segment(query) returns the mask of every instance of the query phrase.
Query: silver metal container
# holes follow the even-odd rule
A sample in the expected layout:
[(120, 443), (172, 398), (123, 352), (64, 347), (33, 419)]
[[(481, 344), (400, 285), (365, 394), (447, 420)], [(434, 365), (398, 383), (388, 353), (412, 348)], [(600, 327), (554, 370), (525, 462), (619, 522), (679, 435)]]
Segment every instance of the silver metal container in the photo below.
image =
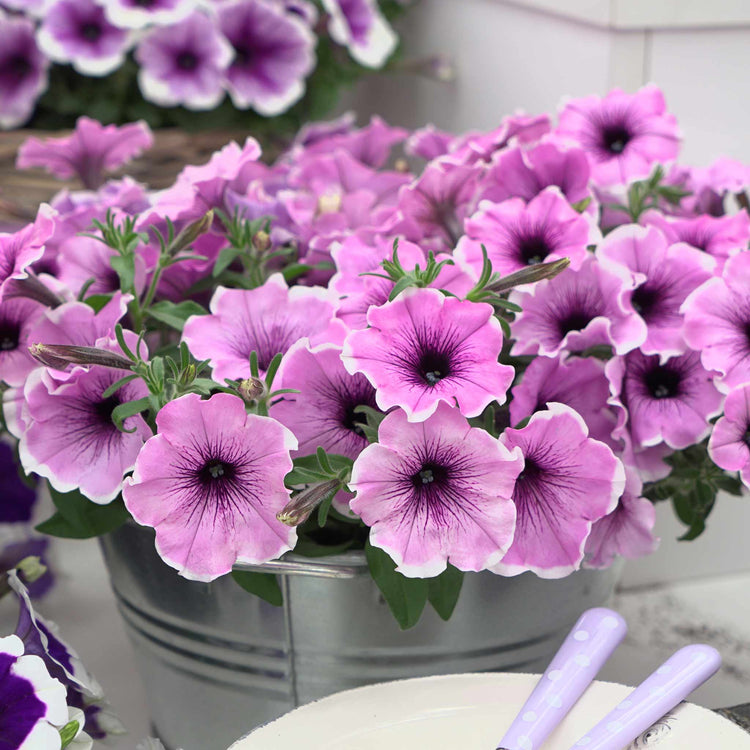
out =
[(134, 648), (149, 703), (154, 730), (167, 747), (188, 750), (222, 750), (253, 727), (271, 720), (296, 706), (347, 688), (388, 680), (445, 673), (493, 671), (542, 671), (583, 609), (607, 603), (618, 576), (618, 569), (579, 572), (559, 581), (542, 580), (530, 573), (507, 579), (490, 573), (467, 574), (456, 610), (449, 622), (442, 621), (428, 605), (417, 627), (401, 632), (370, 575), (361, 552), (314, 560), (292, 556), (263, 568), (280, 574), (285, 606), (276, 608), (243, 591), (229, 578), (203, 584), (182, 579), (157, 557), (151, 531), (129, 523), (101, 540), (113, 587)]

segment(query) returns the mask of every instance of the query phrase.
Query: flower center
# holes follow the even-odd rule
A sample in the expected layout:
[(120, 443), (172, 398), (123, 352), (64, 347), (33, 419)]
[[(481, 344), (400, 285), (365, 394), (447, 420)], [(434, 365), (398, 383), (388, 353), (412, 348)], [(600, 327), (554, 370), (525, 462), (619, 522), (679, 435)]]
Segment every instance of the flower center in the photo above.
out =
[(33, 69), (31, 64), (27, 58), (21, 55), (15, 55), (8, 60), (5, 67), (5, 73), (16, 81), (22, 81)]
[(216, 482), (226, 482), (231, 480), (235, 474), (234, 466), (230, 463), (226, 462), (219, 458), (208, 459), (198, 473), (199, 481), (204, 485)]
[(532, 459), (526, 456), (523, 470), (517, 479), (517, 483), (525, 481), (533, 481), (539, 478), (539, 477), (543, 472), (542, 468)]
[(133, 4), (137, 7), (150, 8), (155, 4), (155, 0), (133, 0)]
[(12, 351), (18, 348), (20, 333), (20, 326), (16, 322), (5, 320), (0, 320), (0, 351)]
[(645, 374), (645, 384), (648, 391), (654, 399), (660, 399), (673, 398), (679, 394), (682, 379), (680, 373), (668, 366), (657, 366)]
[(87, 22), (81, 26), (80, 32), (83, 39), (90, 42), (97, 42), (102, 35), (102, 29), (100, 25), (93, 22)]
[(234, 46), (235, 56), (234, 65), (242, 67), (247, 67), (252, 63), (254, 56), (252, 49), (246, 45)]
[(654, 310), (658, 301), (658, 290), (651, 288), (644, 284), (634, 290), (631, 299), (631, 303), (634, 310), (646, 320)]
[(518, 248), (521, 261), (527, 265), (532, 265), (540, 263), (549, 255), (550, 251), (544, 238), (540, 237), (530, 237), (522, 239)]
[(116, 407), (120, 405), (120, 401), (113, 395), (95, 404), (94, 411), (97, 418), (103, 424), (108, 426), (113, 424), (112, 417), (112, 413)]
[(744, 434), (741, 439), (741, 443), (742, 441), (746, 446), (750, 448), (750, 425), (748, 425)]
[(432, 387), (436, 385), (443, 379), (447, 377), (451, 374), (450, 361), (446, 355), (439, 352), (429, 351), (422, 354), (419, 362), (418, 369), (422, 378), (428, 385)]
[(563, 337), (572, 331), (578, 331), (582, 330), (590, 323), (593, 318), (591, 314), (581, 309), (573, 309), (566, 316), (559, 320), (558, 325), (560, 335)]
[(196, 69), (198, 65), (198, 58), (192, 51), (183, 51), (176, 57), (176, 64), (179, 69), (185, 71), (192, 71)]
[(437, 463), (428, 461), (423, 464), (420, 470), (411, 476), (411, 481), (414, 488), (418, 490), (427, 490), (441, 486), (448, 479), (448, 472), (447, 468)]
[(603, 132), (602, 137), (604, 148), (611, 153), (617, 155), (623, 152), (631, 138), (630, 131), (623, 125), (617, 124), (606, 127)]

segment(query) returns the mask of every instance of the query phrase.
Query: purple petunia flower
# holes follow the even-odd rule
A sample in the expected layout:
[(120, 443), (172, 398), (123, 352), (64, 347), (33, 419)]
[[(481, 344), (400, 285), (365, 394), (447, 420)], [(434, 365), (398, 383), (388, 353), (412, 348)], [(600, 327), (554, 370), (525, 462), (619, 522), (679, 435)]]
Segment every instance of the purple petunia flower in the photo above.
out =
[(484, 199), (499, 203), (513, 197), (519, 197), (528, 202), (548, 187), (557, 186), (570, 204), (575, 204), (591, 196), (588, 185), (590, 176), (590, 167), (584, 151), (576, 148), (562, 149), (551, 143), (541, 143), (529, 149), (518, 147), (504, 149), (497, 154), (492, 165), (480, 181), (477, 200)]
[(610, 437), (616, 423), (615, 413), (607, 404), (610, 393), (609, 383), (604, 372), (604, 363), (594, 358), (568, 357), (564, 359), (557, 357), (535, 357), (525, 370), (521, 382), (513, 387), (510, 408), (511, 425), (516, 425), (536, 412), (546, 410), (548, 402), (557, 402), (567, 405), (579, 413), (586, 424), (591, 438), (604, 442), (615, 450), (618, 443)]
[(0, 303), (9, 292), (14, 279), (25, 279), (28, 275), (26, 269), (44, 254), (44, 243), (52, 236), (54, 229), (54, 223), (53, 219), (56, 213), (48, 204), (41, 204), (35, 222), (12, 234), (0, 233)]
[(364, 416), (353, 411), (358, 406), (363, 405), (376, 409), (375, 390), (362, 374), (349, 375), (340, 357), (341, 347), (325, 344), (311, 348), (304, 338), (290, 349), (278, 373), (273, 387), (295, 389), (299, 394), (288, 394), (272, 407), (270, 415), (293, 431), (299, 443), (298, 455), (312, 455), (319, 446), (331, 453), (356, 458), (368, 442), (359, 424), (365, 420)]
[(27, 139), (19, 148), (16, 164), (17, 169), (41, 167), (56, 177), (66, 180), (77, 175), (87, 189), (94, 190), (100, 187), (104, 181), (104, 172), (115, 170), (153, 145), (153, 136), (147, 124), (142, 121), (121, 126), (111, 125), (104, 126), (95, 120), (85, 117), (80, 117), (72, 134), (66, 137), (41, 139), (34, 137)]
[[(38, 557), (41, 563), (46, 567), (46, 571), (32, 583), (28, 585), (29, 596), (35, 599), (44, 597), (54, 586), (56, 578), (49, 563), (48, 555), (52, 541), (49, 537), (36, 535), (22, 522), (18, 524), (18, 518), (14, 524), (4, 525), (0, 534), (0, 571), (6, 573), (17, 567), (20, 562), (31, 556)], [(4, 482), (0, 481), (0, 491), (5, 492)], [(17, 477), (17, 465), (13, 470)], [(36, 494), (27, 487), (26, 490)]]
[(689, 346), (700, 353), (704, 368), (720, 373), (718, 387), (725, 392), (750, 380), (750, 253), (744, 252), (731, 257), (724, 266), (722, 277), (708, 280), (694, 291), (684, 302), (681, 310), (685, 318), (683, 334)]
[(37, 655), (24, 655), (24, 644), (17, 635), (0, 638), (0, 706), (4, 707), (0, 715), (0, 739), (7, 748), (60, 748), (59, 728), (69, 721), (65, 687), (58, 680), (51, 677), (42, 660)]
[(582, 351), (594, 345), (611, 345), (617, 353), (624, 353), (641, 345), (647, 336), (647, 325), (623, 300), (626, 289), (634, 285), (606, 270), (593, 257), (587, 259), (579, 270), (567, 269), (556, 278), (539, 282), (527, 291), (514, 291), (509, 298), (522, 307), (511, 327), (515, 343), (512, 351), (513, 355), (538, 354), (545, 356), (555, 356), (561, 351)]
[(570, 142), (583, 148), (590, 161), (593, 181), (601, 187), (626, 183), (648, 176), (654, 164), (668, 162), (676, 158), (679, 150), (680, 135), (675, 116), (667, 113), (663, 93), (654, 85), (646, 85), (634, 94), (628, 94), (618, 89), (611, 90), (604, 98), (592, 96), (570, 101), (561, 112), (555, 136), (565, 142)]
[(718, 466), (728, 471), (739, 472), (740, 477), (745, 486), (750, 487), (750, 384), (744, 384), (730, 391), (727, 396), (724, 406), (724, 414), (715, 424), (708, 445), (708, 452), (713, 462)]
[(422, 421), (434, 413), (440, 403), (457, 404), (464, 417), (478, 416), (491, 401), (503, 402), (515, 373), (512, 367), (497, 363), (503, 340), (501, 327), (490, 305), (451, 298), (434, 289), (411, 288), (404, 291), (395, 300), (377, 308), (370, 308), (367, 317), (370, 329), (353, 331), (346, 337), (342, 358), (349, 373), (362, 372), (375, 387), (378, 406), (385, 411), (395, 406), (403, 408), (411, 421)]
[(234, 57), (226, 72), (226, 84), (234, 105), (241, 110), (251, 108), (265, 116), (279, 115), (302, 97), (305, 89), (305, 80), (315, 66), (314, 46), (315, 36), (305, 22), (296, 14), (288, 13), (266, 0), (236, 0), (218, 6), (219, 27), (234, 49)]
[(181, 21), (166, 27), (157, 27), (150, 31), (139, 44), (134, 54), (140, 66), (138, 77), (139, 86), (144, 97), (161, 106), (171, 106), (182, 105), (191, 110), (208, 110), (217, 106), (225, 94), (222, 82), (224, 74), (232, 58), (231, 47), (211, 18), (203, 12), (196, 11)]
[(31, 521), (33, 508), (37, 499), (36, 489), (22, 480), (20, 476), (12, 447), (6, 441), (0, 441), (0, 497), (3, 501), (0, 505), (0, 524), (10, 524), (27, 523)]
[(629, 559), (641, 557), (653, 553), (660, 540), (652, 534), (655, 523), (655, 506), (650, 500), (641, 496), (642, 484), (637, 471), (626, 468), (626, 480), (624, 492), (616, 508), (610, 513), (593, 524), (590, 535), (586, 541), (584, 565), (589, 568), (605, 568), (610, 566), (618, 555)]
[(192, 316), (184, 326), (183, 339), (195, 357), (209, 359), (215, 381), (222, 382), (227, 378), (241, 379), (250, 377), (249, 357), (252, 351), (257, 351), (259, 369), (264, 372), (276, 354), (285, 352), (301, 338), (308, 337), (313, 345), (321, 343), (342, 343), (346, 330), (341, 322), (334, 319), (334, 307), (328, 291), (319, 287), (294, 287), (289, 289), (280, 274), (274, 274), (260, 287), (250, 290), (227, 289), (219, 285), (210, 303), (211, 315)]
[(376, 0), (322, 0), (324, 8), (330, 16), (328, 28), (332, 38), (338, 43), (347, 47), (353, 58), (363, 66), (374, 68), (381, 68), (396, 48), (398, 38), (380, 11)]
[(259, 564), (277, 557), (294, 546), (297, 530), (278, 521), (276, 515), (288, 502), (289, 492), (284, 485), (283, 478), (292, 467), (290, 451), (298, 446), (291, 432), (276, 420), (246, 413), (242, 399), (221, 392), (202, 402), (197, 394), (189, 394), (167, 404), (156, 416), (158, 434), (146, 443), (137, 459), (133, 475), (126, 480), (123, 493), (126, 506), (138, 523), (156, 528), (156, 548), (164, 561), (186, 578), (205, 581), (212, 580), (230, 571), (235, 562)]
[(513, 499), (517, 512), (516, 532), (511, 547), (503, 558), (492, 570), (503, 575), (515, 575), (530, 569), (543, 578), (562, 578), (580, 567), (584, 554), (584, 546), (593, 523), (614, 510), (625, 486), (625, 469), (608, 446), (589, 437), (585, 423), (578, 413), (564, 404), (550, 403), (546, 411), (536, 412), (523, 430), (507, 429), (500, 436), (500, 442), (511, 450), (520, 448), (524, 458), (524, 468), (516, 482)]
[(186, 17), (196, 6), (196, 0), (107, 0), (104, 7), (108, 20), (117, 27), (131, 29), (141, 29), (147, 26), (163, 26), (177, 22)]
[(124, 474), (132, 468), (141, 447), (152, 431), (139, 415), (125, 419), (125, 429), (135, 429), (133, 433), (121, 432), (112, 421), (111, 413), (119, 404), (140, 399), (148, 394), (145, 383), (139, 379), (128, 383), (106, 399), (102, 397), (104, 391), (129, 372), (103, 367), (93, 367), (88, 371), (83, 368), (75, 368), (64, 383), (54, 379), (42, 367), (30, 373), (24, 390), (27, 424), (19, 445), (20, 461), (27, 473), (34, 472), (46, 478), (61, 493), (77, 489), (88, 498), (99, 504), (109, 503), (119, 494)]
[(55, 62), (72, 64), (79, 73), (90, 76), (104, 76), (112, 72), (123, 63), (130, 40), (127, 32), (116, 27), (107, 20), (103, 7), (94, 0), (56, 0), (45, 13), (37, 37), (41, 50)]
[(713, 275), (714, 258), (682, 243), (669, 245), (660, 230), (627, 224), (611, 232), (597, 249), (596, 253), (602, 267), (633, 280), (634, 288), (626, 293), (625, 299), (647, 325), (647, 337), (639, 347), (644, 354), (659, 354), (663, 359), (684, 353), (687, 349), (682, 333), (683, 317), (680, 313), (681, 306), (690, 293)]
[(599, 242), (600, 234), (594, 223), (587, 217), (574, 210), (555, 186), (542, 191), (527, 204), (521, 198), (512, 198), (500, 204), (484, 201), (480, 205), (480, 209), (465, 222), (466, 235), (459, 241), (455, 256), (473, 269), (477, 277), (481, 274), (483, 260), (481, 248), (483, 244), (494, 271), (505, 276), (533, 264), (569, 258), (573, 269), (579, 269), (588, 255), (587, 246)]
[(519, 450), (509, 450), (483, 430), (471, 427), (457, 409), (441, 403), (432, 416), (420, 423), (409, 422), (405, 413), (399, 409), (388, 415), (380, 425), (378, 442), (364, 449), (354, 464), (349, 487), (357, 493), (350, 506), (370, 528), (370, 543), (386, 551), (397, 562), (397, 569), (406, 576), (429, 577), (441, 574), (448, 562), (462, 570), (482, 571), (497, 562), (508, 548), (513, 537), (515, 511), (510, 499), (514, 482), (523, 465)]
[(7, 16), (0, 11), (0, 128), (7, 129), (18, 127), (26, 122), (33, 112), (37, 99), (47, 87), (49, 62), (37, 47), (34, 24), (27, 18)]
[(39, 364), (29, 355), (28, 346), (31, 331), (46, 309), (36, 301), (25, 298), (12, 298), (0, 301), (0, 380), (11, 386), (22, 386), (27, 376)]
[(709, 434), (711, 429), (709, 419), (721, 413), (723, 399), (713, 382), (713, 374), (702, 367), (699, 353), (692, 351), (662, 361), (658, 356), (648, 356), (634, 350), (623, 357), (615, 357), (607, 363), (605, 371), (610, 381), (612, 397), (609, 402), (618, 410), (618, 423), (613, 435), (618, 437), (627, 429), (636, 450), (664, 443), (677, 450), (699, 442)]

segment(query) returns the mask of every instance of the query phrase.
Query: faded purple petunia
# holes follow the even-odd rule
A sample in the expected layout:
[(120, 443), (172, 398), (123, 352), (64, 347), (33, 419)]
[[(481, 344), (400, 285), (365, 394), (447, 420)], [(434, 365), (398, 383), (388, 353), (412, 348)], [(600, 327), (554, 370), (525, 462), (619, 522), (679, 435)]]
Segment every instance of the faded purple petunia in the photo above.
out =
[(655, 164), (673, 161), (679, 152), (680, 134), (675, 117), (667, 112), (663, 94), (655, 85), (646, 85), (634, 94), (628, 94), (618, 89), (611, 90), (604, 98), (592, 96), (570, 101), (561, 112), (555, 136), (563, 141), (582, 147), (590, 160), (593, 182), (602, 187), (620, 184), (647, 177)]
[(750, 384), (744, 384), (728, 392), (724, 407), (724, 415), (715, 423), (708, 445), (708, 451), (713, 463), (727, 471), (738, 472), (744, 485), (750, 488)]
[(77, 175), (87, 189), (94, 190), (100, 187), (104, 181), (104, 173), (117, 169), (153, 145), (153, 137), (149, 126), (143, 121), (120, 126), (112, 125), (103, 126), (97, 121), (84, 116), (78, 119), (73, 133), (67, 137), (41, 139), (34, 137), (28, 138), (19, 148), (16, 164), (17, 169), (41, 167), (59, 179), (68, 179)]
[(618, 436), (627, 428), (636, 450), (657, 445), (664, 442), (673, 449), (682, 449), (699, 442), (711, 432), (710, 419), (721, 413), (723, 399), (713, 382), (713, 374), (702, 367), (699, 353), (692, 351), (662, 361), (658, 356), (647, 356), (639, 351), (633, 351), (622, 357), (615, 357), (608, 362), (605, 369), (611, 384), (611, 403), (618, 411), (618, 424), (613, 435)]
[(39, 45), (43, 52), (54, 61), (60, 63), (71, 63), (80, 74), (91, 76), (104, 76), (112, 72), (123, 63), (130, 40), (127, 32), (113, 25), (107, 20), (103, 7), (94, 0), (56, 0), (46, 11), (37, 36)]
[(695, 290), (685, 301), (681, 309), (685, 319), (683, 333), (689, 346), (699, 352), (705, 369), (717, 371), (720, 375), (719, 387), (725, 392), (750, 380), (750, 253), (744, 252), (731, 257), (724, 267), (721, 278), (710, 279)]
[(399, 39), (378, 8), (377, 0), (322, 0), (324, 8), (330, 16), (328, 28), (332, 38), (338, 43), (347, 47), (353, 58), (363, 66), (374, 68), (381, 68), (394, 51)]
[(145, 99), (166, 107), (181, 105), (193, 110), (206, 110), (215, 108), (224, 97), (223, 76), (232, 58), (231, 47), (212, 19), (206, 14), (197, 10), (183, 20), (167, 27), (155, 27), (140, 42), (134, 53), (140, 68), (138, 74), (139, 87)]
[(484, 200), (480, 205), (479, 210), (465, 222), (466, 235), (460, 239), (455, 253), (456, 257), (472, 268), (478, 278), (482, 268), (482, 246), (484, 246), (494, 271), (506, 275), (535, 264), (569, 258), (573, 269), (579, 268), (588, 256), (587, 246), (598, 242), (601, 235), (591, 220), (574, 210), (556, 187), (548, 187), (526, 204), (521, 198), (508, 199), (499, 204)]
[(437, 290), (412, 288), (401, 293), (395, 300), (377, 308), (370, 308), (367, 317), (370, 329), (353, 331), (347, 336), (342, 357), (349, 373), (362, 372), (375, 387), (378, 406), (385, 411), (395, 406), (402, 407), (411, 421), (422, 421), (434, 413), (440, 403), (457, 404), (464, 417), (478, 416), (491, 401), (503, 403), (515, 373), (512, 367), (497, 363), (503, 340), (501, 328), (491, 306), (447, 297)]
[(46, 478), (60, 493), (77, 490), (98, 504), (108, 504), (120, 493), (123, 475), (132, 468), (143, 443), (152, 432), (141, 416), (128, 417), (124, 422), (126, 429), (135, 429), (132, 433), (120, 431), (111, 419), (112, 412), (118, 405), (144, 397), (149, 393), (143, 380), (130, 381), (108, 398), (103, 398), (104, 391), (129, 372), (103, 367), (92, 367), (89, 371), (77, 367), (64, 383), (54, 379), (42, 367), (30, 373), (24, 390), (27, 424), (19, 445), (20, 460), (27, 473), (34, 472)]
[(14, 128), (24, 124), (31, 116), (38, 98), (47, 87), (49, 62), (39, 49), (36, 42), (34, 25), (29, 19), (18, 17), (8, 16), (0, 11), (0, 128), (7, 129)]
[(500, 435), (500, 443), (512, 450), (520, 448), (524, 458), (524, 467), (516, 482), (513, 499), (517, 512), (516, 532), (511, 546), (503, 559), (491, 569), (503, 575), (516, 575), (530, 569), (542, 578), (560, 578), (579, 568), (584, 556), (584, 546), (593, 523), (613, 511), (625, 487), (625, 472), (622, 464), (605, 444), (590, 438), (584, 420), (573, 409), (562, 404), (550, 403), (545, 411), (536, 412), (523, 430), (507, 429)]
[(520, 451), (506, 448), (485, 431), (471, 427), (457, 409), (441, 403), (432, 416), (420, 423), (409, 422), (405, 413), (399, 409), (387, 416), (380, 425), (377, 442), (364, 449), (354, 464), (349, 487), (357, 493), (350, 506), (370, 528), (370, 543), (386, 551), (397, 562), (397, 570), (410, 577), (429, 577), (439, 575), (449, 563), (463, 570), (482, 570), (496, 563), (508, 548), (513, 537), (515, 510), (509, 499), (522, 465)]
[(335, 308), (328, 291), (318, 287), (295, 287), (289, 289), (280, 274), (274, 274), (260, 287), (250, 290), (228, 289), (219, 286), (211, 301), (211, 315), (190, 317), (184, 326), (183, 339), (196, 357), (209, 360), (216, 380), (221, 383), (225, 378), (240, 379), (250, 377), (249, 357), (252, 351), (257, 351), (259, 369), (264, 372), (276, 354), (285, 352), (301, 338), (308, 337), (313, 345), (320, 343), (341, 343), (345, 334), (345, 325), (333, 318)]
[(259, 564), (277, 557), (294, 546), (297, 531), (277, 520), (276, 515), (288, 502), (289, 492), (284, 485), (284, 477), (292, 467), (290, 451), (298, 446), (291, 432), (275, 420), (246, 413), (242, 399), (221, 392), (202, 402), (198, 394), (188, 394), (168, 403), (157, 415), (158, 434), (147, 442), (137, 459), (133, 475), (126, 480), (123, 495), (126, 506), (138, 523), (156, 528), (156, 547), (163, 560), (185, 577), (194, 580), (209, 581), (229, 572), (236, 562)]
[(537, 283), (527, 291), (514, 291), (509, 298), (523, 308), (511, 325), (514, 342), (513, 355), (538, 354), (544, 356), (555, 356), (561, 351), (582, 351), (595, 345), (611, 345), (617, 353), (624, 353), (641, 345), (646, 340), (647, 328), (645, 322), (623, 300), (625, 293), (634, 284), (602, 268), (593, 256), (585, 260), (579, 270), (567, 269), (558, 277)]
[(58, 680), (51, 677), (42, 660), (37, 655), (25, 655), (23, 642), (15, 634), (0, 639), (0, 706), (4, 707), (0, 715), (0, 743), (7, 748), (18, 749), (47, 748), (54, 750), (61, 747), (59, 728), (68, 722), (68, 712), (65, 687)]
[(196, 0), (108, 0), (104, 5), (105, 12), (109, 21), (119, 28), (140, 29), (153, 25), (158, 26), (163, 26), (180, 21), (188, 15), (196, 6)]
[(315, 66), (314, 46), (315, 38), (310, 28), (297, 14), (288, 13), (266, 0), (236, 0), (218, 6), (219, 27), (234, 49), (234, 56), (225, 74), (227, 88), (235, 106), (240, 109), (252, 108), (266, 117), (280, 114), (301, 98), (305, 90), (305, 80)]
[(12, 524), (27, 523), (31, 520), (33, 508), (36, 502), (37, 494), (32, 481), (28, 484), (21, 479), (15, 459), (13, 448), (8, 442), (0, 441), (0, 496), (2, 500), (0, 507), (0, 524)]

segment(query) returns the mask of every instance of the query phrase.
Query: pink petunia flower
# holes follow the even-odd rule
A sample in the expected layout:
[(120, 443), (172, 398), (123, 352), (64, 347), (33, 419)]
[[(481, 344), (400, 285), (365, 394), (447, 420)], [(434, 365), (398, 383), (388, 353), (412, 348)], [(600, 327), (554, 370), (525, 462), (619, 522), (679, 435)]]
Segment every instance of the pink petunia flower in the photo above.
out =
[(152, 431), (139, 415), (125, 419), (125, 429), (135, 429), (132, 433), (119, 431), (110, 417), (117, 405), (144, 397), (149, 392), (141, 379), (127, 383), (108, 398), (101, 397), (104, 391), (129, 372), (102, 367), (93, 367), (89, 370), (77, 367), (64, 383), (50, 377), (45, 368), (37, 368), (29, 376), (24, 389), (27, 423), (19, 444), (20, 461), (27, 473), (34, 472), (46, 478), (59, 492), (68, 492), (76, 489), (97, 504), (110, 503), (121, 492), (123, 475), (132, 469), (139, 451)]
[(728, 392), (724, 406), (724, 415), (715, 423), (708, 445), (708, 452), (713, 462), (722, 469), (733, 472), (738, 472), (744, 485), (750, 488), (750, 384), (744, 384)]
[(460, 239), (455, 254), (458, 259), (473, 269), (477, 277), (481, 272), (483, 259), (481, 249), (483, 244), (495, 271), (505, 276), (533, 264), (569, 258), (573, 269), (579, 268), (588, 256), (587, 246), (598, 242), (601, 235), (591, 220), (574, 210), (555, 186), (542, 191), (527, 204), (520, 198), (509, 199), (499, 204), (483, 200), (478, 211), (465, 222), (465, 236)]
[(510, 327), (515, 341), (512, 351), (513, 355), (538, 354), (545, 356), (555, 356), (561, 351), (581, 351), (596, 345), (611, 345), (617, 353), (624, 353), (641, 345), (647, 337), (647, 325), (623, 300), (626, 290), (634, 285), (602, 267), (594, 257), (585, 260), (579, 270), (567, 269), (556, 278), (539, 282), (527, 290), (513, 292), (509, 298), (523, 308)]
[(525, 418), (546, 409), (549, 402), (562, 403), (577, 411), (586, 424), (591, 438), (604, 442), (614, 450), (618, 447), (617, 441), (610, 437), (616, 423), (615, 413), (607, 404), (610, 393), (609, 383), (604, 371), (604, 363), (593, 358), (570, 357), (564, 360), (559, 356), (555, 358), (547, 357), (534, 357), (524, 372), (521, 382), (513, 386), (510, 407), (511, 425), (517, 425)]
[(512, 545), (501, 561), (490, 569), (503, 575), (516, 575), (530, 569), (542, 578), (561, 578), (579, 568), (584, 556), (584, 547), (593, 523), (614, 510), (625, 486), (625, 469), (608, 446), (590, 438), (584, 420), (573, 409), (562, 404), (549, 403), (546, 411), (536, 412), (523, 430), (507, 429), (500, 436), (500, 442), (511, 450), (519, 448), (524, 457), (524, 468), (516, 482), (513, 497), (517, 512), (516, 530)]
[(607, 363), (605, 371), (610, 382), (612, 395), (610, 402), (618, 411), (618, 423), (613, 434), (618, 438), (627, 426), (635, 451), (664, 442), (677, 451), (699, 442), (711, 432), (710, 418), (721, 413), (723, 398), (713, 383), (713, 374), (702, 367), (699, 353), (692, 351), (662, 361), (658, 356), (647, 356), (639, 351), (633, 351), (622, 357), (615, 357)]
[(379, 9), (376, 0), (322, 0), (324, 8), (330, 16), (328, 24), (328, 29), (332, 39), (338, 43), (347, 47), (353, 58), (364, 67), (381, 68), (394, 51), (399, 39)]
[(139, 87), (145, 98), (161, 106), (182, 105), (191, 110), (209, 110), (217, 106), (224, 97), (223, 76), (232, 59), (232, 48), (211, 17), (197, 10), (183, 20), (165, 27), (155, 27), (141, 40), (135, 51), (135, 57), (140, 66), (138, 74)]
[(611, 232), (597, 249), (596, 254), (602, 267), (633, 281), (634, 288), (625, 293), (625, 300), (647, 325), (647, 337), (639, 347), (644, 354), (659, 354), (663, 359), (683, 353), (688, 349), (682, 334), (683, 318), (680, 312), (681, 305), (691, 292), (712, 276), (715, 262), (711, 256), (683, 243), (670, 245), (660, 230), (627, 224)]
[(393, 301), (369, 310), (367, 317), (370, 329), (351, 331), (345, 340), (342, 358), (349, 373), (362, 372), (375, 387), (378, 406), (385, 411), (395, 406), (403, 408), (411, 421), (422, 421), (434, 413), (440, 403), (457, 404), (464, 417), (478, 416), (491, 401), (503, 403), (514, 376), (514, 368), (497, 363), (503, 340), (501, 327), (490, 305), (451, 298), (434, 289), (411, 288), (404, 291)]
[(646, 85), (634, 94), (628, 94), (618, 89), (611, 90), (605, 97), (591, 96), (568, 102), (560, 114), (555, 137), (583, 148), (590, 161), (593, 181), (601, 187), (626, 183), (649, 176), (654, 164), (673, 161), (679, 152), (680, 134), (675, 117), (667, 112), (663, 94), (655, 85)]
[(203, 402), (197, 394), (188, 394), (163, 406), (156, 418), (158, 433), (145, 444), (137, 459), (133, 475), (126, 480), (123, 495), (126, 506), (138, 523), (156, 528), (156, 549), (165, 562), (190, 580), (210, 581), (230, 571), (236, 562), (259, 564), (275, 558), (294, 547), (296, 530), (279, 522), (275, 516), (287, 504), (290, 494), (282, 481), (292, 466), (289, 452), (298, 445), (291, 432), (275, 420), (246, 413), (243, 402), (232, 395), (220, 393)]
[(194, 316), (188, 319), (183, 329), (183, 339), (196, 358), (209, 359), (215, 381), (222, 382), (226, 379), (241, 379), (250, 377), (249, 355), (256, 350), (260, 370), (264, 372), (276, 354), (285, 352), (301, 338), (308, 337), (313, 345), (326, 342), (341, 344), (346, 329), (341, 322), (334, 319), (334, 305), (327, 290), (317, 287), (288, 287), (280, 274), (274, 274), (260, 287), (250, 290), (237, 290), (218, 287), (210, 303), (211, 315)]
[(32, 329), (44, 312), (45, 308), (36, 301), (24, 298), (13, 298), (4, 300), (0, 304), (0, 380), (11, 386), (22, 386), (29, 372), (38, 366), (37, 362), (31, 357), (28, 351), (29, 336)]
[(19, 148), (16, 164), (17, 169), (40, 167), (61, 180), (78, 176), (88, 190), (94, 190), (100, 187), (104, 181), (104, 173), (116, 169), (153, 146), (153, 137), (149, 126), (142, 121), (121, 126), (111, 125), (104, 126), (95, 120), (84, 116), (79, 118), (71, 135), (65, 137), (40, 139), (31, 136)]
[(721, 277), (708, 280), (689, 295), (681, 309), (685, 319), (683, 334), (689, 346), (699, 352), (704, 368), (719, 372), (718, 388), (725, 392), (750, 380), (750, 252), (733, 255), (726, 263)]
[(94, 0), (55, 0), (45, 13), (37, 35), (39, 45), (43, 52), (54, 61), (60, 63), (71, 63), (78, 72), (87, 76), (106, 76), (123, 63), (130, 41), (128, 33), (107, 21), (103, 7)]
[(39, 209), (35, 221), (22, 229), (12, 234), (0, 233), (0, 302), (8, 292), (14, 279), (22, 279), (28, 276), (26, 269), (44, 254), (44, 243), (52, 236), (54, 229), (54, 223), (53, 219), (56, 213), (48, 204), (42, 204)]
[(510, 499), (514, 482), (523, 465), (519, 450), (509, 450), (483, 430), (471, 427), (456, 409), (441, 403), (432, 416), (421, 423), (411, 423), (400, 409), (388, 415), (379, 426), (379, 443), (368, 446), (355, 461), (349, 486), (357, 493), (350, 506), (370, 528), (370, 543), (385, 550), (396, 561), (398, 570), (406, 576), (429, 577), (441, 574), (448, 562), (462, 570), (478, 571), (493, 565), (507, 550), (513, 537), (515, 511)]
[(641, 496), (642, 484), (637, 472), (626, 468), (626, 477), (625, 490), (616, 508), (610, 513), (594, 523), (586, 543), (584, 565), (589, 568), (608, 568), (617, 556), (632, 559), (648, 555), (655, 551), (660, 541), (653, 533), (656, 518), (654, 504), (646, 498)]
[(218, 21), (220, 29), (233, 48), (234, 55), (225, 73), (226, 84), (233, 102), (238, 109), (252, 108), (264, 116), (277, 115), (285, 111), (303, 96), (305, 89), (305, 80), (315, 66), (315, 37), (308, 25), (295, 13), (290, 13), (266, 0), (235, 0), (220, 5), (218, 9)]

